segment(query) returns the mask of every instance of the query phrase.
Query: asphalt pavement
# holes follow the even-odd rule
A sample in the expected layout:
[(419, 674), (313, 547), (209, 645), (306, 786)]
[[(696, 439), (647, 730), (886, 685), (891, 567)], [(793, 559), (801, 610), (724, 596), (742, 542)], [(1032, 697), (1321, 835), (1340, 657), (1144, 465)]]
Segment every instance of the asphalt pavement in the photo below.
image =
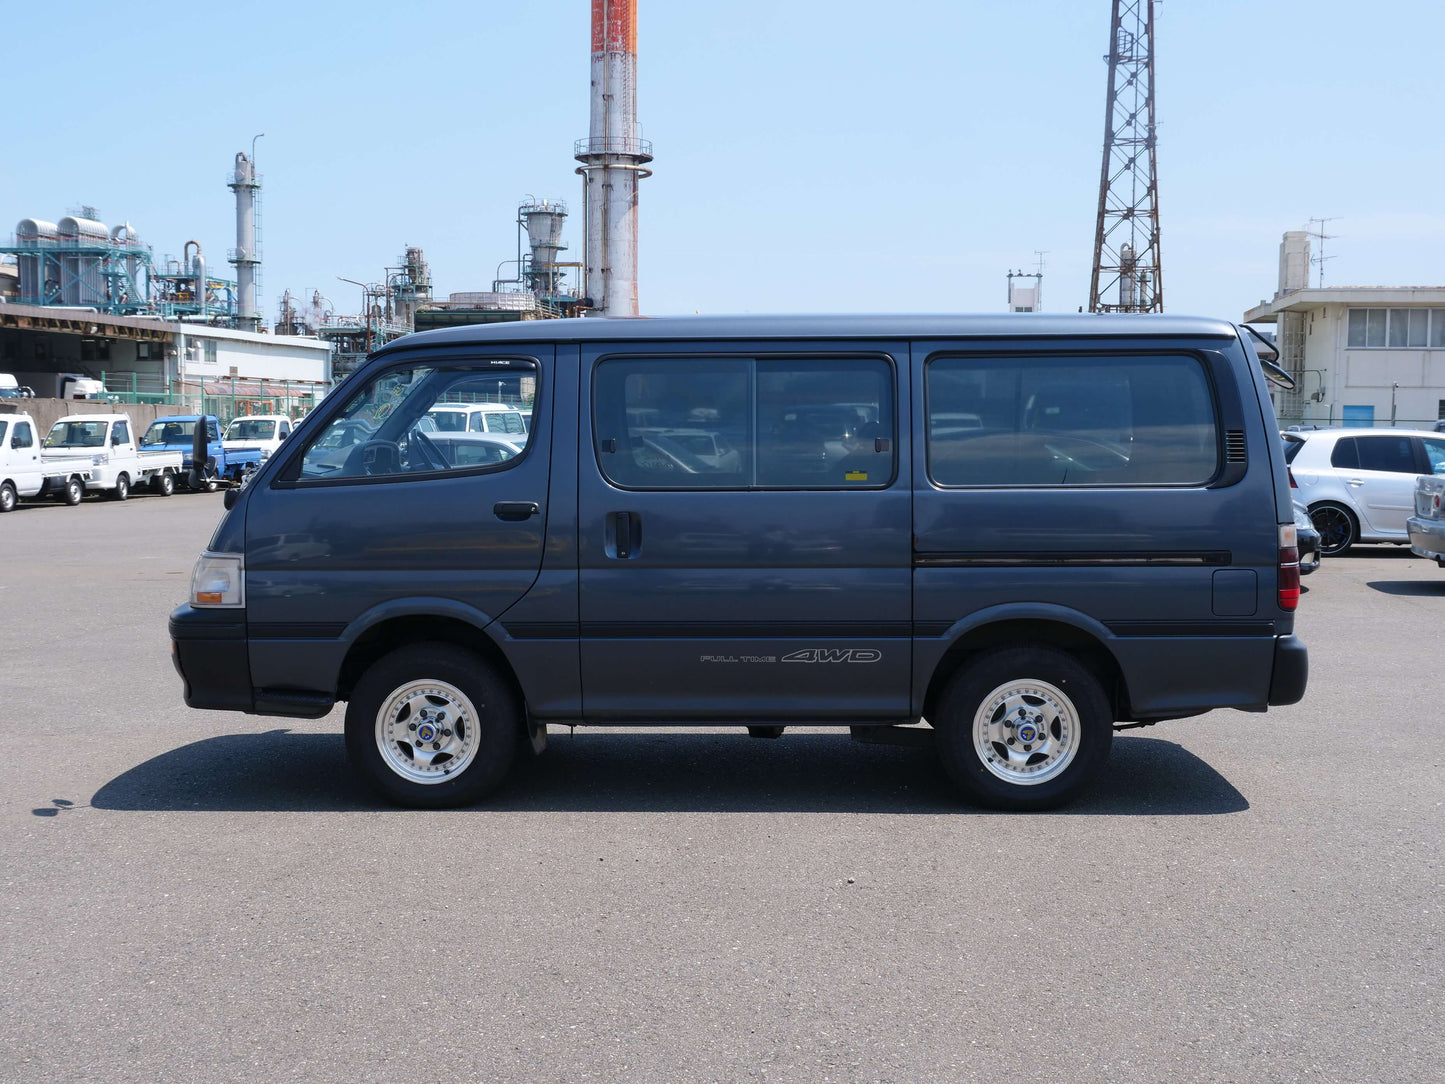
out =
[(926, 751), (853, 744), (842, 729), (791, 731), (777, 741), (752, 740), (735, 731), (553, 731), (550, 750), (481, 809), (411, 812), (381, 805), (347, 775), (339, 711), (315, 723), (187, 710), (169, 660), (166, 621), (221, 510), (219, 494), (24, 506), (0, 519), (0, 922), (0, 1081), (1439, 1081), (1445, 1059), (1441, 946), (1441, 640), (1445, 571), (1396, 547), (1361, 547), (1308, 577), (1297, 628), (1311, 649), (1311, 686), (1303, 704), (1258, 715), (1227, 711), (1118, 734), (1107, 770), (1084, 800), (1060, 813), (1023, 816), (981, 812), (954, 799)]

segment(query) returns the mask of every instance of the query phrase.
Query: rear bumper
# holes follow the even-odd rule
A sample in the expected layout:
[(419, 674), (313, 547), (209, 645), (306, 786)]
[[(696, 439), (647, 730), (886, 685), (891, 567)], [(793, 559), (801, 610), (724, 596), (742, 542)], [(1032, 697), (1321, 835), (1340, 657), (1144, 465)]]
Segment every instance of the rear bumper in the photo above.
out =
[(1429, 520), (1416, 517), (1407, 519), (1410, 548), (1417, 555), (1438, 560), (1445, 556), (1445, 520)]
[(1268, 702), (1269, 706), (1281, 706), (1297, 703), (1304, 697), (1308, 678), (1308, 657), (1306, 645), (1293, 635), (1279, 636), (1275, 642), (1274, 663)]

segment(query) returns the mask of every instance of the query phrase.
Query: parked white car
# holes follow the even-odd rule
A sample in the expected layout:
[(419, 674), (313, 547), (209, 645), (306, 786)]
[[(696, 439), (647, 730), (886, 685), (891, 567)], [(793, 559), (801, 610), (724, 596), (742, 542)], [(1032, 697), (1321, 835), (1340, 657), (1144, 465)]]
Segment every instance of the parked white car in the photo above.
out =
[(1406, 520), (1414, 509), (1416, 477), (1426, 474), (1445, 474), (1445, 435), (1430, 432), (1396, 429), (1337, 428), (1311, 431), (1290, 431), (1282, 434), (1289, 469), (1298, 484), (1297, 497), (1306, 504), (1321, 538), (1321, 553), (1326, 556), (1342, 553), (1357, 542), (1408, 543)]
[(1440, 567), (1445, 568), (1445, 476), (1431, 475), (1417, 478), (1414, 498), (1415, 514), (1406, 521), (1411, 549), (1415, 554), (1435, 560)]
[(12, 511), (21, 498), (55, 496), (71, 505), (78, 504), (83, 496), (85, 483), (91, 478), (91, 460), (85, 456), (58, 457), (42, 459), (41, 444), (34, 421), (28, 413), (0, 414), (0, 513)]
[(85, 488), (108, 491), (115, 500), (126, 500), (135, 486), (148, 483), (154, 491), (167, 496), (173, 492), (183, 464), (182, 453), (165, 451), (143, 452), (139, 450), (131, 421), (126, 414), (81, 414), (64, 417), (55, 422), (45, 439), (41, 455), (46, 464), (79, 455), (90, 457), (91, 475)]
[(290, 434), (292, 426), (291, 419), (284, 415), (252, 415), (234, 418), (227, 426), (222, 439), (223, 446), (228, 452), (258, 449), (262, 452), (261, 458), (263, 462), (279, 449), (282, 443)]
[(426, 413), (435, 423), (439, 432), (484, 432), (515, 435), (525, 437), (527, 430), (527, 419), (524, 412), (515, 407), (499, 403), (439, 403)]

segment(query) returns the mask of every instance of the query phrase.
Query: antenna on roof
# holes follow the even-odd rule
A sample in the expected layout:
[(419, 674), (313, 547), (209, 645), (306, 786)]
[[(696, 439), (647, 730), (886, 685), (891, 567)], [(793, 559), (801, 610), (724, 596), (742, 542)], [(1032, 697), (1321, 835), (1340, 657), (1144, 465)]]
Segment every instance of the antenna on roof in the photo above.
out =
[(1324, 242), (1329, 239), (1334, 239), (1335, 235), (1324, 234), (1324, 226), (1327, 222), (1337, 220), (1337, 216), (1325, 218), (1316, 216), (1308, 220), (1311, 227), (1318, 223), (1318, 229), (1312, 229), (1306, 232), (1319, 242), (1317, 252), (1311, 256), (1310, 262), (1319, 268), (1318, 288), (1323, 288), (1324, 270), (1324, 263), (1328, 260), (1336, 257), (1332, 255), (1326, 256), (1324, 250)]

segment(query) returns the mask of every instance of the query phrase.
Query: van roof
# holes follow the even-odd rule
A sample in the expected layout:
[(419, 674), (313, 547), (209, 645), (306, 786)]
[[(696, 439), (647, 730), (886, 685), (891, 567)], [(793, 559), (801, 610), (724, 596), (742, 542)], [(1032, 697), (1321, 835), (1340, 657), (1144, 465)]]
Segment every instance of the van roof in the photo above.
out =
[(818, 340), (832, 338), (869, 339), (1069, 337), (1133, 338), (1146, 336), (1236, 338), (1234, 325), (1223, 319), (1166, 315), (1120, 314), (977, 314), (965, 315), (845, 314), (787, 315), (767, 314), (606, 318), (596, 317), (481, 324), (416, 333), (394, 341), (386, 350), (426, 345), (459, 345), (500, 342), (727, 339), (741, 340), (790, 338)]

